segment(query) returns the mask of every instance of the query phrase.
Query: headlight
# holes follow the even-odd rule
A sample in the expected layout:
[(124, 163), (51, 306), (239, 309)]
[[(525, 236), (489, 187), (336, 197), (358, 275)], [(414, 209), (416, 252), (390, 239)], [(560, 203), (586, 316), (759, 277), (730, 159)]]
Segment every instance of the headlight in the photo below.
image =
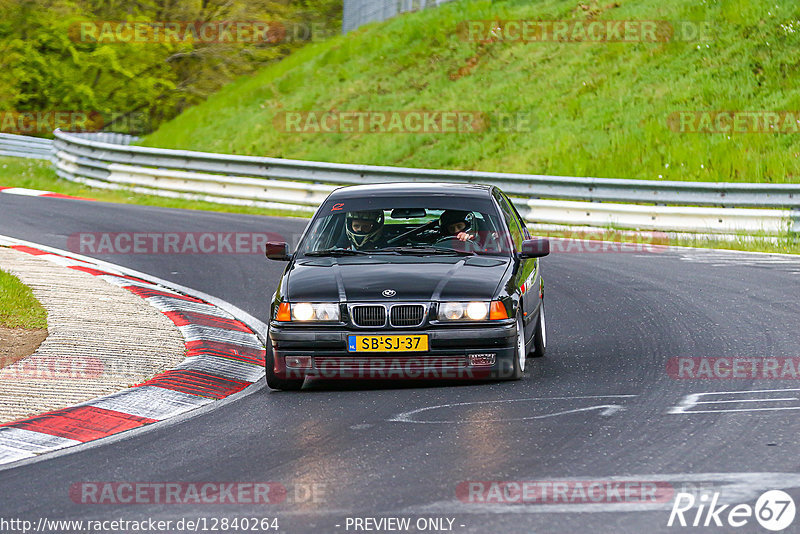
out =
[(445, 302), (440, 304), (439, 310), (438, 319), (444, 321), (470, 320), (477, 321), (489, 319), (490, 302)]
[(338, 304), (326, 303), (314, 305), (314, 309), (316, 320), (321, 321), (339, 321), (339, 308)]
[(292, 320), (307, 321), (315, 318), (315, 310), (312, 304), (308, 303), (299, 303), (291, 305)]
[(446, 303), (443, 303), (440, 308), (439, 315), (439, 320), (457, 320), (462, 319), (464, 312), (464, 304), (456, 302), (450, 302)]
[(314, 321), (328, 322), (339, 321), (339, 306), (335, 303), (304, 303), (281, 303), (277, 319), (279, 321), (313, 322)]
[(473, 320), (481, 320), (486, 319), (489, 312), (489, 307), (488, 303), (480, 302), (472, 302), (467, 305), (466, 313), (469, 318)]

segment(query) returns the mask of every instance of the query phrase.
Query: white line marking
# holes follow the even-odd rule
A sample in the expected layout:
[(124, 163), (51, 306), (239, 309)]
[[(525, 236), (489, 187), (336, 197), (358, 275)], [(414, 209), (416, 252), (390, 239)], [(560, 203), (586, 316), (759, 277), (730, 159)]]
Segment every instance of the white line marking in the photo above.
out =
[[(800, 405), (796, 407), (782, 407), (760, 408), (749, 408), (733, 409), (711, 410), (693, 410), (681, 412), (680, 413), (692, 414), (703, 413), (721, 413), (744, 412), (769, 411), (790, 410), (796, 410), (800, 409)], [(672, 413), (678, 413), (680, 412), (669, 412)]]
[(547, 397), (497, 400), (454, 403), (430, 406), (401, 413), (389, 419), (388, 422), (399, 422), (424, 424), (437, 423), (456, 423), (454, 424), (499, 421), (510, 421), (540, 419), (573, 413), (602, 409), (600, 415), (611, 415), (625, 408), (617, 405), (602, 405), (568, 410), (555, 413), (519, 418), (484, 419), (465, 421), (438, 420), (422, 421), (413, 419), (416, 414), (436, 409), (476, 405), (533, 401), (589, 399), (620, 398), (632, 398), (638, 395), (599, 395), (593, 396)]
[(734, 403), (757, 402), (776, 402), (785, 401), (800, 400), (796, 397), (792, 397), (790, 398), (761, 399), (739, 399), (729, 400), (707, 401), (699, 401), (694, 404), (713, 404)]
[(787, 392), (796, 391), (800, 392), (800, 388), (787, 388), (785, 389), (775, 389), (753, 390), (731, 391), (711, 392), (700, 393), (696, 395), (719, 395), (742, 394), (765, 393), (780, 392)]
[(790, 410), (800, 409), (800, 406), (794, 407), (748, 408), (713, 410), (692, 410), (693, 407), (702, 404), (711, 404), (755, 402), (776, 402), (783, 401), (800, 400), (796, 398), (774, 398), (752, 399), (725, 399), (717, 401), (704, 401), (698, 400), (704, 397), (726, 395), (749, 395), (767, 393), (784, 393), (800, 391), (798, 388), (789, 388), (785, 389), (747, 390), (738, 391), (720, 392), (707, 392), (690, 394), (683, 397), (677, 406), (670, 408), (667, 413), (672, 414), (720, 413), (725, 413), (755, 411)]

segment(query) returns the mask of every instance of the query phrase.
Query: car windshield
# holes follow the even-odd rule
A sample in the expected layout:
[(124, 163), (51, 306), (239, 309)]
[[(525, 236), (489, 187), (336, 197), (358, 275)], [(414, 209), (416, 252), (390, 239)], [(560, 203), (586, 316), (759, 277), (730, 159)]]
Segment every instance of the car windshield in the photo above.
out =
[(305, 256), (339, 256), (369, 254), (404, 255), (508, 255), (511, 249), (508, 233), (493, 204), (488, 200), (477, 198), (428, 198), (412, 199), (404, 198), (368, 199), (362, 201), (330, 202), (322, 206), (299, 249)]

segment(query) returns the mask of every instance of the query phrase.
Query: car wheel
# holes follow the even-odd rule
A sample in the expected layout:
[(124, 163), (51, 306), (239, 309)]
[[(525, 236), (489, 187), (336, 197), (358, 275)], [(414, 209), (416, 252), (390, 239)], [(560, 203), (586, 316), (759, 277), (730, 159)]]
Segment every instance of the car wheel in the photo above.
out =
[(544, 303), (542, 301), (539, 308), (539, 315), (534, 335), (532, 350), (530, 356), (535, 358), (544, 357), (546, 350), (546, 329)]
[(288, 379), (277, 376), (274, 371), (274, 356), (271, 344), (268, 339), (266, 349), (265, 368), (266, 380), (268, 387), (272, 389), (292, 391), (296, 391), (301, 389), (304, 382), (304, 378), (296, 379)]
[(518, 380), (523, 378), (527, 353), (525, 342), (524, 327), (521, 313), (518, 312), (516, 320), (517, 326), (516, 344), (514, 353), (511, 380)]

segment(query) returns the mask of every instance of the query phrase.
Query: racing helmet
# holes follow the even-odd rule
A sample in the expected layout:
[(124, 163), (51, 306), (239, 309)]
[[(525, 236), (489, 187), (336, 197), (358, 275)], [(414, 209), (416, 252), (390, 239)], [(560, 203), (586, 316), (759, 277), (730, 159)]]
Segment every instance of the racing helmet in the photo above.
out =
[(444, 235), (452, 235), (448, 228), (450, 225), (458, 223), (464, 223), (464, 227), (462, 231), (470, 230), (472, 218), (472, 213), (467, 211), (453, 210), (445, 210), (440, 216), (440, 224), (439, 222), (440, 232)]
[[(348, 212), (346, 216), (346, 231), (348, 239), (357, 250), (363, 248), (369, 244), (374, 244), (382, 234), (384, 223), (384, 215), (382, 210), (375, 210), (373, 211), (368, 211)], [(364, 229), (362, 225), (357, 224), (356, 226), (362, 226), (354, 230), (353, 222), (360, 223), (371, 223), (368, 229)]]

